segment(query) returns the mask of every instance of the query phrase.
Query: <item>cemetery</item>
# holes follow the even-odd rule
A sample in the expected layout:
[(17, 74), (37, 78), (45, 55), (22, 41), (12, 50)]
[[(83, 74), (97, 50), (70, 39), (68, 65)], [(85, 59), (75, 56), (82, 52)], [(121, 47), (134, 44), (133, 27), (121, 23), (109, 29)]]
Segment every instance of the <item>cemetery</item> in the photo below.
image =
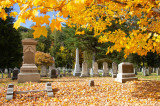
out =
[(0, 106), (73, 106), (160, 106), (160, 30), (160, 1), (158, 0), (28, 0), (24, 1), (16, 0), (2, 0), (0, 3)]

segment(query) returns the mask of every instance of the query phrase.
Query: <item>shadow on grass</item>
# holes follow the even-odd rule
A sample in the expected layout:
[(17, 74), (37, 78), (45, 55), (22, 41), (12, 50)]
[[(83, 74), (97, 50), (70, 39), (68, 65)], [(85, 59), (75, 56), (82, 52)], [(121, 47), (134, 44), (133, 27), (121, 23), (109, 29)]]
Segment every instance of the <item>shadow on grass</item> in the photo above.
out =
[(135, 90), (130, 94), (134, 97), (136, 97), (140, 99), (145, 99), (149, 98), (160, 99), (160, 81), (148, 80), (140, 80), (142, 81), (138, 81), (137, 83), (133, 83), (135, 84), (131, 87)]

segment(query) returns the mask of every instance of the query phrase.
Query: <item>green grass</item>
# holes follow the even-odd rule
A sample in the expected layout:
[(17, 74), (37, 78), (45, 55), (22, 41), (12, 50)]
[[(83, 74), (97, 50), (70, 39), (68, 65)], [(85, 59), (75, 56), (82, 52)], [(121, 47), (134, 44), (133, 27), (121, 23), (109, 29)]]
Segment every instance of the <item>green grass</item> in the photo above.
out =
[(160, 75), (159, 77), (156, 73), (152, 73), (148, 76), (143, 76), (142, 72), (137, 72), (136, 78), (137, 77), (139, 79), (152, 80), (159, 80), (160, 82)]

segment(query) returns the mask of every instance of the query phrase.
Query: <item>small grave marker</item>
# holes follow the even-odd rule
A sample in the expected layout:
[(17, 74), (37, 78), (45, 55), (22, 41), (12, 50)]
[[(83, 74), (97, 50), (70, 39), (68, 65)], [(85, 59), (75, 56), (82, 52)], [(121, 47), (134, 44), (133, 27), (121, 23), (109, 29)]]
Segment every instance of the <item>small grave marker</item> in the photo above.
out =
[(13, 73), (13, 75), (12, 80), (16, 80), (18, 75), (19, 69), (18, 68), (14, 68)]
[(89, 80), (89, 86), (92, 86), (90, 87), (94, 86), (94, 80)]
[(46, 88), (48, 97), (53, 97), (54, 95), (53, 96), (53, 92), (52, 88), (51, 83), (47, 82), (46, 84)]
[(13, 84), (9, 84), (7, 90), (7, 92), (6, 99), (9, 100), (13, 99), (14, 86)]

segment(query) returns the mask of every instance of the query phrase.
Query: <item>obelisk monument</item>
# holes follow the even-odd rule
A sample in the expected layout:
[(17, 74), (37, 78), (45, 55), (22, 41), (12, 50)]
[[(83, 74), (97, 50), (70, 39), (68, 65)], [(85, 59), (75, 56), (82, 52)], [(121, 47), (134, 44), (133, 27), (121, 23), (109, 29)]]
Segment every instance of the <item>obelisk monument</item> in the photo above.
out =
[(73, 75), (74, 76), (80, 76), (81, 74), (79, 62), (79, 51), (77, 47), (76, 52), (76, 61), (74, 70)]

